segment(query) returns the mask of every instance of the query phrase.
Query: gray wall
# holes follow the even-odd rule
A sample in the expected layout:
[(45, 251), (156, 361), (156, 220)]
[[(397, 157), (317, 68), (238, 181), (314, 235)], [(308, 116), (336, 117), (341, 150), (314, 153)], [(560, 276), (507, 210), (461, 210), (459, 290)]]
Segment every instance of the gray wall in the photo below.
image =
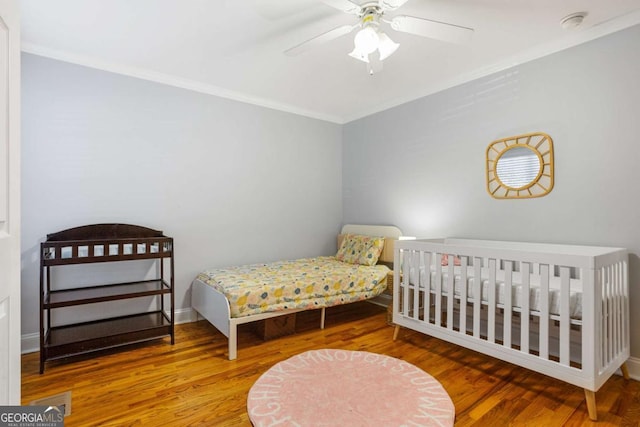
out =
[[(421, 99), (348, 124), (343, 129), (343, 222), (390, 223), (402, 228), (404, 234), (422, 237), (460, 237), (617, 246), (629, 248), (631, 253), (630, 274), (632, 318), (632, 355), (640, 358), (640, 313), (632, 307), (640, 307), (640, 189), (640, 48), (640, 25), (626, 30)], [(555, 189), (546, 197), (526, 200), (494, 200), (485, 191), (485, 148), (495, 139), (535, 131), (547, 132), (553, 138), (555, 146)]]
[[(105, 222), (124, 222), (160, 229), (175, 239), (176, 265), (176, 307), (188, 309), (190, 305), (189, 285), (198, 272), (206, 268), (324, 254), (335, 252), (335, 238), (342, 221), (341, 168), (341, 129), (338, 125), (26, 54), (22, 55), (22, 215), (22, 334), (38, 333), (38, 244), (50, 233), (80, 225)], [(99, 276), (114, 268), (101, 264), (94, 272)], [(100, 281), (85, 271), (85, 280)]]

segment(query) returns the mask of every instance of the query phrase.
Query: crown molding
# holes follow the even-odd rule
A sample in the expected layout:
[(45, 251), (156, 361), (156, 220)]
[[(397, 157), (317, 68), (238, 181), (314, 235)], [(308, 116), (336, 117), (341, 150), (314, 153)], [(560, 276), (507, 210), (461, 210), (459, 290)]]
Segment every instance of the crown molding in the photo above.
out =
[(106, 61), (96, 58), (48, 48), (24, 40), (21, 44), (22, 52), (109, 72), (154, 82), (183, 89), (219, 97), (266, 108), (338, 124), (344, 124), (342, 118), (332, 115), (298, 108), (294, 106), (262, 98), (204, 83), (142, 68), (132, 67), (127, 65)]

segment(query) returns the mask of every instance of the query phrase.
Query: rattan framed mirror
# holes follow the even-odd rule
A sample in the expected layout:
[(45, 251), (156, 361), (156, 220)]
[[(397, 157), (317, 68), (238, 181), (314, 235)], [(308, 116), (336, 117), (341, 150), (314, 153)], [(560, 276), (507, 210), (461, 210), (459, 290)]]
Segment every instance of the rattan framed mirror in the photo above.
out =
[(538, 132), (509, 137), (493, 141), (486, 149), (486, 181), (488, 193), (493, 197), (499, 199), (530, 198), (541, 197), (547, 194), (553, 189), (554, 181), (554, 170), (553, 141), (547, 133)]

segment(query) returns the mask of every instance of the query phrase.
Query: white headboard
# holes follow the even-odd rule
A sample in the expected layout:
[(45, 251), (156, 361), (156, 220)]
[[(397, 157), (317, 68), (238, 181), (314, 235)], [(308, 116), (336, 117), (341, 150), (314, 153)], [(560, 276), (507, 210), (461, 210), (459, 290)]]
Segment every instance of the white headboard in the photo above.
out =
[(402, 231), (398, 228), (394, 226), (368, 225), (352, 224), (347, 224), (342, 227), (341, 234), (347, 234), (347, 233), (371, 236), (381, 236), (385, 237), (398, 239), (402, 235)]

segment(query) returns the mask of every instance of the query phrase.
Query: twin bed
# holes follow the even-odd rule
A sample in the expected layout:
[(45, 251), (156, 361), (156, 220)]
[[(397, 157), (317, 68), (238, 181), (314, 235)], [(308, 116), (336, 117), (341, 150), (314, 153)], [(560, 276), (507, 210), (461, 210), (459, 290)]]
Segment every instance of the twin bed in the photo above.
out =
[(199, 274), (192, 284), (192, 307), (228, 338), (228, 356), (230, 361), (237, 357), (237, 325), (244, 324), (313, 309), (321, 310), (320, 328), (324, 328), (325, 308), (375, 298), (387, 288), (387, 274), (391, 271), (388, 267), (393, 260), (393, 242), (401, 233), (396, 227), (346, 225), (338, 237), (339, 252), (334, 256), (326, 256), (263, 264), (257, 264), (207, 270)]

